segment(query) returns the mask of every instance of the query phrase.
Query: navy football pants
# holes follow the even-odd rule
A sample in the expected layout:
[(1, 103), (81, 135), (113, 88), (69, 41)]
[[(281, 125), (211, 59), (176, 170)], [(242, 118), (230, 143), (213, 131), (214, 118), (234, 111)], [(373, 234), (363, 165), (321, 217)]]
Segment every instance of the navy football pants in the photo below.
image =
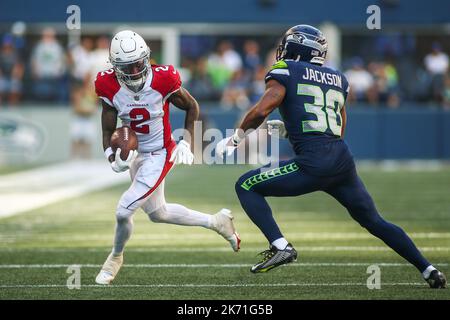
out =
[(271, 196), (279, 197), (296, 196), (316, 191), (324, 191), (332, 196), (347, 209), (353, 219), (375, 236), (379, 238), (400, 255), (412, 264), (422, 273), (430, 264), (422, 255), (408, 236), (401, 228), (384, 220), (377, 211), (375, 205), (355, 169), (334, 176), (320, 177), (305, 173), (294, 160), (280, 161), (278, 168), (271, 169), (267, 166), (247, 172), (237, 182), (235, 188), (241, 204), (243, 208), (252, 221), (258, 226), (270, 243), (277, 239), (283, 237), (273, 217), (272, 211), (264, 197)]

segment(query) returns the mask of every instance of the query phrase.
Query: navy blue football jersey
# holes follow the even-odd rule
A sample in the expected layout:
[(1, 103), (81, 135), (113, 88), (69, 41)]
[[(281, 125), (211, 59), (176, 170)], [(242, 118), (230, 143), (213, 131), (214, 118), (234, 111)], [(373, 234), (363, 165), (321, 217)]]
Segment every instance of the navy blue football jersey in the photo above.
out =
[(313, 173), (328, 175), (346, 170), (353, 165), (353, 159), (346, 144), (342, 141), (341, 136), (342, 127), (341, 110), (344, 106), (349, 88), (348, 81), (342, 73), (333, 69), (316, 65), (301, 61), (282, 60), (273, 65), (265, 78), (266, 82), (273, 79), (283, 85), (286, 89), (285, 97), (279, 111), (285, 124), (289, 139), (300, 162)]

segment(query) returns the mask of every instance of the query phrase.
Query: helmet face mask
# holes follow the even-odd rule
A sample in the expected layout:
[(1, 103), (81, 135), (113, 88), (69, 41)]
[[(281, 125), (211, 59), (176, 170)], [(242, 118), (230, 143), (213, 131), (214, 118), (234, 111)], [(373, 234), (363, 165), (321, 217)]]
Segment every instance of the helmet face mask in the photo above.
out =
[(284, 59), (291, 59), (297, 61), (304, 61), (320, 65), (324, 64), (327, 52), (327, 42), (321, 31), (313, 27), (306, 25), (297, 25), (288, 30), (283, 37), (280, 44), (277, 49), (276, 57), (277, 61)]
[(140, 91), (143, 87), (147, 78), (148, 73), (150, 68), (149, 55), (139, 60), (127, 63), (113, 63), (113, 66), (116, 73), (117, 78), (131, 90), (135, 92)]
[(150, 70), (150, 50), (142, 37), (134, 32), (129, 30), (125, 30), (118, 33), (114, 36), (111, 42), (110, 53), (110, 61), (115, 71), (117, 78), (121, 84), (125, 85), (129, 89), (134, 92), (142, 90)]

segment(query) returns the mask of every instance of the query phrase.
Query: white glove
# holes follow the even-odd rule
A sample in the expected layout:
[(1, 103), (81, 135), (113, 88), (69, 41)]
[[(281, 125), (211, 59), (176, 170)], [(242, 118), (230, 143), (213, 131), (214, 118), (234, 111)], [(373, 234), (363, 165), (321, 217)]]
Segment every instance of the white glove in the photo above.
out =
[(173, 151), (173, 152), (169, 161), (175, 164), (185, 164), (190, 165), (193, 163), (194, 157), (193, 153), (192, 153), (190, 148), (190, 144), (183, 140), (181, 140), (177, 145)]
[(235, 142), (235, 140), (233, 140), (233, 136), (231, 137), (227, 137), (218, 142), (218, 143), (215, 148), (215, 151), (218, 156), (223, 159), (225, 154), (228, 156), (232, 155), (234, 151), (238, 145), (238, 142)]
[(269, 120), (268, 122), (267, 120), (268, 130), (268, 134), (271, 135), (272, 135), (274, 130), (278, 130), (278, 133), (279, 137), (286, 138), (288, 137), (288, 134), (283, 121), (279, 120)]
[(123, 172), (129, 169), (131, 165), (131, 164), (137, 156), (138, 154), (137, 150), (131, 150), (126, 160), (122, 160), (120, 156), (121, 150), (122, 149), (118, 148), (115, 155), (115, 159), (111, 164), (112, 170), (116, 172), (116, 173)]

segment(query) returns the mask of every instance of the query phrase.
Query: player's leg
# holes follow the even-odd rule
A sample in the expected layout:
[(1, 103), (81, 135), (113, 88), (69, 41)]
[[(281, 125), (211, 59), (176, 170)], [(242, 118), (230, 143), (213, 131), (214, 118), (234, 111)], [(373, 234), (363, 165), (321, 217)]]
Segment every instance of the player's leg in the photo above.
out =
[(133, 182), (126, 192), (123, 193), (119, 201), (116, 211), (116, 224), (115, 229), (114, 242), (112, 251), (107, 258), (96, 278), (96, 282), (99, 284), (110, 284), (117, 274), (123, 263), (123, 251), (126, 243), (129, 239), (133, 230), (133, 215), (140, 204), (139, 202), (135, 202), (132, 206), (128, 206), (136, 199), (143, 194), (148, 191), (148, 186), (136, 180), (135, 177), (144, 160), (142, 155), (139, 155), (133, 163), (129, 171), (131, 179)]
[(149, 188), (148, 185), (139, 180), (135, 179), (140, 169), (145, 162), (145, 155), (139, 155), (130, 167), (129, 172), (132, 183), (126, 192), (123, 193), (119, 201), (116, 211), (116, 225), (113, 250), (111, 254), (118, 256), (122, 254), (126, 243), (130, 238), (133, 228), (133, 214), (142, 204), (145, 200), (135, 201), (137, 199), (147, 192)]
[(436, 285), (444, 279), (438, 280), (441, 276), (435, 268), (425, 259), (409, 236), (399, 227), (383, 219), (378, 212), (372, 199), (355, 170), (336, 179), (335, 183), (324, 190), (338, 200), (348, 210), (350, 214), (361, 226), (365, 228), (372, 234), (380, 239), (401, 256), (416, 267), (422, 274), (425, 279), (429, 279), (432, 273), (431, 281), (436, 282)]
[(213, 230), (217, 232), (229, 241), (234, 251), (238, 251), (240, 240), (232, 221), (233, 217), (228, 209), (223, 209), (213, 215), (190, 209), (182, 205), (173, 203), (166, 203), (164, 193), (164, 180), (155, 191), (148, 199), (142, 207), (143, 209), (148, 215), (151, 221), (158, 223), (164, 223), (188, 226), (199, 226)]
[(248, 172), (239, 178), (236, 184), (235, 188), (242, 207), (249, 217), (262, 232), (270, 243), (270, 249), (264, 252), (262, 261), (253, 266), (251, 272), (265, 272), (279, 265), (296, 260), (297, 254), (295, 250), (283, 236), (273, 216), (271, 209), (264, 197), (271, 196), (281, 197), (288, 196), (296, 196), (318, 190), (321, 185), (321, 179), (307, 174), (301, 170), (297, 164), (292, 160), (280, 162), (278, 166), (274, 168), (267, 166), (254, 170)]

